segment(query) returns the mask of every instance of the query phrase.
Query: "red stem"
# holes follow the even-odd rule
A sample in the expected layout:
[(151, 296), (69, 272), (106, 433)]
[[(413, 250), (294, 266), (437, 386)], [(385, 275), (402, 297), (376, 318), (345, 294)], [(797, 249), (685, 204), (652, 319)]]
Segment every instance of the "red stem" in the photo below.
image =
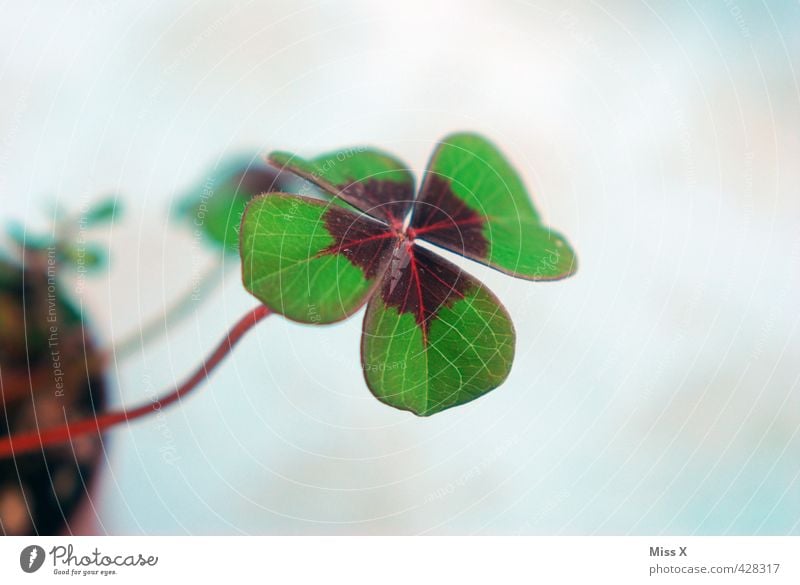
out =
[(37, 430), (0, 438), (0, 458), (19, 455), (26, 452), (42, 449), (57, 444), (70, 441), (75, 437), (92, 432), (100, 433), (122, 422), (131, 421), (156, 411), (177, 401), (195, 389), (207, 378), (209, 374), (230, 352), (235, 344), (252, 328), (272, 312), (265, 306), (261, 305), (241, 318), (239, 322), (231, 328), (226, 337), (190, 378), (170, 393), (158, 399), (129, 410), (114, 411), (101, 415), (41, 431)]

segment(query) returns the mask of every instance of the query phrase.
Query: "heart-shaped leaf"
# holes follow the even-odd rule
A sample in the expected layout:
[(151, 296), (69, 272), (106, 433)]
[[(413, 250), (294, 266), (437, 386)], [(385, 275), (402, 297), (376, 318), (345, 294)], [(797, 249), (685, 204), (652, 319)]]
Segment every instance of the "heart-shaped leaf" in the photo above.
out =
[(402, 246), (395, 255), (378, 292), (370, 300), (364, 320), (362, 342), (362, 361), (368, 386), (379, 400), (395, 407), (425, 416), (468, 402), (499, 386), (508, 376), (514, 356), (515, 335), (510, 316), (492, 293), (478, 281), (442, 258), (419, 246)]
[(269, 159), (272, 164), (291, 171), (310, 181), (329, 193), (337, 196), (359, 210), (373, 217), (389, 222), (401, 223), (412, 206), (414, 194), (414, 178), (405, 164), (390, 155), (377, 150), (358, 147), (331, 152), (312, 159), (306, 160), (288, 152), (275, 152), (270, 154)]
[(412, 227), (417, 236), (457, 253), (517, 277), (533, 280), (555, 280), (571, 275), (578, 268), (575, 255), (563, 237), (543, 225), (519, 176), (498, 149), (483, 137), (468, 133), (450, 135), (442, 141), (431, 158), (414, 211)]
[(386, 231), (384, 225), (364, 215), (359, 215), (326, 202), (306, 197), (275, 193), (254, 199), (247, 208), (242, 224), (241, 245), (244, 287), (272, 309), (296, 321), (308, 323), (329, 323), (344, 319), (362, 306), (388, 264), (394, 241), (392, 234)]

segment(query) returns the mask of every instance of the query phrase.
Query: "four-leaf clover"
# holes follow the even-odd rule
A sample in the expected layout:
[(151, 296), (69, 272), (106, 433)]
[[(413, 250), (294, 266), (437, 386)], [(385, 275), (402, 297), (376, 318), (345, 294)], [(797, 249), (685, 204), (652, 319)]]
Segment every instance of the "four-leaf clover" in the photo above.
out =
[(499, 386), (509, 374), (514, 354), (515, 334), (511, 318), (499, 300), (482, 283), (431, 250), (437, 246), (520, 278), (531, 280), (556, 280), (573, 274), (578, 263), (565, 238), (543, 225), (517, 173), (494, 145), (479, 135), (464, 133), (447, 136), (436, 148), (415, 198), (414, 178), (406, 165), (390, 155), (371, 149), (357, 148), (338, 151), (308, 160), (281, 151), (268, 156), (271, 163), (309, 180), (331, 196), (329, 200), (274, 192), (251, 200), (244, 214), (240, 236), (244, 287), (272, 310), (298, 322), (322, 324), (343, 320), (367, 303), (361, 346), (361, 360), (367, 384), (379, 401), (424, 417), (470, 401)]

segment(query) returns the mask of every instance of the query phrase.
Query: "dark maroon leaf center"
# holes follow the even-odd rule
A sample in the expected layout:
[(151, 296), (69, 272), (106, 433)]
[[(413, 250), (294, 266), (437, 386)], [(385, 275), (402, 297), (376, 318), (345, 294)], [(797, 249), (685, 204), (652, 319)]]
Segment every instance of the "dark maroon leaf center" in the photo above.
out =
[(429, 175), (414, 206), (410, 222), (404, 222), (410, 203), (398, 198), (406, 195), (402, 185), (386, 181), (372, 180), (350, 184), (342, 190), (349, 203), (366, 212), (367, 216), (358, 216), (345, 209), (332, 206), (325, 213), (326, 228), (335, 241), (322, 254), (342, 254), (353, 264), (361, 268), (367, 278), (374, 278), (385, 267), (380, 293), (385, 305), (397, 308), (399, 313), (411, 313), (427, 338), (431, 321), (440, 308), (449, 306), (466, 295), (472, 285), (470, 279), (456, 267), (430, 251), (415, 244), (417, 238), (426, 240), (462, 254), (466, 252), (479, 257), (488, 254), (488, 242), (483, 234), (484, 218), (468, 207), (451, 189), (450, 182), (436, 175)]
[(290, 174), (270, 167), (262, 167), (254, 166), (238, 172), (233, 177), (232, 182), (240, 193), (252, 196), (264, 193), (285, 191), (285, 186), (291, 179)]
[(367, 214), (377, 219), (385, 221), (390, 224), (402, 223), (413, 203), (409, 198), (412, 194), (406, 184), (398, 182), (371, 178), (366, 180), (351, 183), (342, 189), (343, 198), (352, 205)]
[(485, 257), (488, 253), (489, 244), (483, 233), (484, 218), (467, 206), (452, 190), (450, 181), (434, 174), (429, 174), (422, 188), (419, 199), (415, 203), (411, 225), (409, 231), (412, 235), (442, 246), (462, 255), (466, 252), (478, 257)]
[(425, 339), (432, 320), (440, 308), (450, 306), (458, 300), (464, 298), (470, 285), (467, 277), (456, 267), (440, 258), (435, 254), (407, 240), (397, 247), (384, 277), (380, 293), (385, 304), (395, 308), (401, 313), (411, 313), (422, 328)]
[(340, 254), (344, 256), (354, 265), (362, 269), (367, 279), (376, 277), (384, 263), (382, 261), (396, 243), (397, 235), (384, 224), (367, 217), (355, 215), (347, 210), (332, 206), (327, 209), (324, 216), (326, 229), (334, 239), (333, 243), (320, 254)]

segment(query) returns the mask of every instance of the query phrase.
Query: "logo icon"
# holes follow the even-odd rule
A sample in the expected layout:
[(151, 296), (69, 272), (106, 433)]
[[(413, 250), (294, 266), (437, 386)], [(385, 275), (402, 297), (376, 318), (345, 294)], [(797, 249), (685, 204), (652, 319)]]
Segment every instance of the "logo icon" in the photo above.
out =
[(45, 552), (43, 548), (37, 545), (30, 545), (23, 549), (20, 555), (20, 565), (22, 570), (27, 573), (33, 573), (40, 569), (45, 560)]

